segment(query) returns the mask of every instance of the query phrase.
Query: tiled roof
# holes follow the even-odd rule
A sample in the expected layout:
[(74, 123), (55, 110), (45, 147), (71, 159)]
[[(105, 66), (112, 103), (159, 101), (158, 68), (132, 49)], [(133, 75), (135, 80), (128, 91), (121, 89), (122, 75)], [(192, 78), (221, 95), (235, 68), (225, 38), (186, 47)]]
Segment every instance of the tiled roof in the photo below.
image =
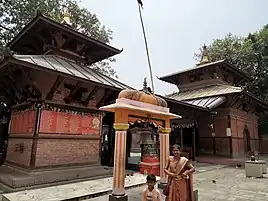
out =
[(200, 107), (211, 109), (213, 109), (225, 102), (226, 98), (223, 96), (215, 96), (211, 97), (208, 97), (191, 100), (185, 101), (182, 102), (186, 102), (186, 103)]
[(89, 67), (77, 64), (76, 62), (58, 56), (52, 55), (12, 55), (12, 58), (18, 61), (25, 62), (27, 63), (25, 64), (32, 64), (38, 67), (42, 70), (42, 68), (53, 71), (57, 73), (63, 73), (63, 74), (90, 81), (100, 84), (108, 86), (119, 89), (133, 89), (133, 88), (129, 86), (122, 83), (115, 79), (98, 72)]
[(174, 99), (180, 101), (190, 100), (197, 99), (205, 97), (209, 97), (216, 96), (233, 93), (238, 93), (243, 91), (244, 90), (240, 87), (236, 87), (227, 85), (215, 85), (213, 86), (205, 87), (200, 89), (196, 89), (187, 91), (172, 93), (174, 94), (167, 95), (168, 98)]
[(168, 74), (159, 78), (161, 80), (167, 77), (169, 77), (180, 74), (190, 71), (198, 69), (209, 66), (217, 64), (220, 64), (226, 61), (224, 60), (221, 60), (213, 62), (200, 65), (194, 67), (188, 68), (184, 70), (179, 71), (174, 73)]
[[(118, 89), (118, 90), (127, 89), (135, 89), (115, 79), (98, 72), (97, 71), (85, 66), (79, 65), (75, 62), (58, 56), (52, 55), (18, 55), (14, 54), (16, 55), (12, 55), (10, 62), (15, 62), (15, 64), (19, 64), (30, 67), (43, 69), (58, 73), (64, 74), (73, 77), (91, 81), (97, 83)], [(206, 108), (187, 103), (188, 102), (181, 101), (167, 97), (159, 96), (163, 98), (167, 101), (186, 106), (195, 108), (196, 109), (208, 111), (208, 108)]]
[[(62, 23), (57, 22), (45, 16), (41, 12), (37, 12), (36, 17), (31, 20), (7, 45), (8, 48), (13, 51), (22, 54), (36, 54), (40, 55), (47, 51), (41, 47), (47, 42), (42, 42), (39, 40), (35, 41), (33, 35), (39, 35), (42, 39), (42, 36), (50, 41), (51, 34), (55, 32), (61, 32), (62, 34), (74, 39), (75, 43), (80, 43), (84, 45), (83, 49), (86, 53), (84, 56), (88, 58), (89, 64), (92, 64), (120, 53), (123, 51), (113, 47), (105, 43), (95, 39), (80, 32), (76, 30), (70, 26), (67, 26)], [(24, 48), (28, 45), (29, 47), (33, 46), (37, 46), (36, 50), (32, 50), (32, 48)]]

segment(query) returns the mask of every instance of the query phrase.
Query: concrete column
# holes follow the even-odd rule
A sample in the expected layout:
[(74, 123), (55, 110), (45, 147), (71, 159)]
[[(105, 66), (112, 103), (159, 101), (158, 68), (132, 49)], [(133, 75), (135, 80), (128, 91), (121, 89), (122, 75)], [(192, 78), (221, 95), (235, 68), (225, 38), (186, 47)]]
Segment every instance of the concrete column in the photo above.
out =
[(169, 128), (164, 128), (159, 131), (160, 144), (160, 179), (161, 183), (166, 183), (167, 181), (167, 176), (164, 172), (164, 170), (167, 164), (169, 155), (170, 155), (169, 149), (169, 134), (171, 131), (171, 129)]
[(115, 140), (114, 159), (113, 180), (113, 185), (112, 194), (109, 198), (110, 201), (115, 200), (127, 200), (127, 196), (125, 194), (125, 168), (126, 152), (126, 148), (127, 130), (130, 126), (128, 124), (116, 123), (114, 124), (115, 134)]

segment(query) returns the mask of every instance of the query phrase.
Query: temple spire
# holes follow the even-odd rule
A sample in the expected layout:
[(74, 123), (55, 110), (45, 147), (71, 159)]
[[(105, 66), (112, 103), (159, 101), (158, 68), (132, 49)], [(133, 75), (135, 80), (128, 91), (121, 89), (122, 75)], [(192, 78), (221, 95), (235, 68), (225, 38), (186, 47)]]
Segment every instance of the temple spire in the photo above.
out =
[(68, 10), (69, 9), (65, 9), (63, 21), (63, 24), (70, 26), (71, 26), (70, 14)]
[(152, 91), (150, 87), (148, 87), (147, 83), (147, 79), (145, 76), (143, 84), (143, 90), (142, 91), (146, 93), (152, 93)]
[(147, 81), (145, 76), (143, 84), (143, 89), (147, 89)]
[(196, 66), (201, 65), (211, 62), (209, 60), (208, 49), (207, 51), (207, 46), (204, 44), (202, 48), (202, 53), (201, 60), (199, 64), (196, 64), (198, 65)]

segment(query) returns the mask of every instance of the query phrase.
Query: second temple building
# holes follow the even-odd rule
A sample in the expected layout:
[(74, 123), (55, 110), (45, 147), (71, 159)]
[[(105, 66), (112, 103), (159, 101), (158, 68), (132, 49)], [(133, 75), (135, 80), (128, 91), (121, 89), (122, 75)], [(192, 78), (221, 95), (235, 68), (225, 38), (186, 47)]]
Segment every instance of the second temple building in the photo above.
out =
[(194, 147), (199, 156), (203, 154), (227, 156), (230, 157), (242, 157), (250, 151), (260, 151), (259, 116), (263, 113), (267, 111), (267, 103), (261, 100), (248, 91), (246, 91), (244, 87), (246, 83), (251, 81), (251, 77), (241, 71), (224, 60), (214, 62), (210, 62), (208, 53), (205, 46), (204, 47), (201, 62), (194, 67), (180, 72), (161, 77), (160, 80), (176, 85), (180, 91), (167, 95), (168, 98), (187, 103), (196, 106), (208, 109), (207, 113), (187, 119), (186, 118), (173, 122), (173, 135), (178, 136), (182, 135), (178, 139), (182, 146), (184, 145), (183, 131), (188, 132), (185, 137), (189, 145), (192, 140), (188, 140), (189, 136), (193, 135), (195, 146), (190, 145), (190, 150)]

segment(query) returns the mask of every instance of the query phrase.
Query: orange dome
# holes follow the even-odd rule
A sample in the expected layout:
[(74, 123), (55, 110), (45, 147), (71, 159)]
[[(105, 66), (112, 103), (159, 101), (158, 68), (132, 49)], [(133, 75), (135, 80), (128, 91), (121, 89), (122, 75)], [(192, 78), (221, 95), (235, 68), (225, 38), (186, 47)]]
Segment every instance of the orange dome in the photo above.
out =
[(163, 107), (167, 107), (167, 103), (164, 99), (154, 95), (151, 93), (149, 91), (145, 82), (143, 90), (140, 91), (136, 90), (127, 90), (129, 89), (123, 90), (119, 93), (118, 98), (124, 98), (137, 101), (154, 105)]

